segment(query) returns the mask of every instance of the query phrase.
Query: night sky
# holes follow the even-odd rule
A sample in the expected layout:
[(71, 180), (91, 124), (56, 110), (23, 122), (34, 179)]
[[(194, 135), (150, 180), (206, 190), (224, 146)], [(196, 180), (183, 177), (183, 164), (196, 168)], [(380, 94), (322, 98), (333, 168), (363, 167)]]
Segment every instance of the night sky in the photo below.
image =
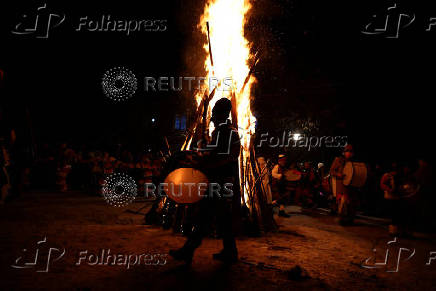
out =
[[(47, 6), (55, 13), (66, 13), (65, 22), (51, 31), (48, 39), (36, 39), (32, 36), (15, 35), (10, 32), (21, 19), (22, 14), (36, 9), (38, 2), (8, 1), (0, 3), (0, 69), (4, 71), (5, 77), (0, 93), (1, 103), (10, 120), (17, 121), (22, 128), (25, 108), (29, 110), (35, 137), (38, 142), (68, 140), (78, 144), (87, 142), (106, 143), (115, 141), (136, 144), (148, 143), (170, 132), (175, 113), (185, 113), (191, 101), (190, 92), (143, 92), (143, 76), (202, 76), (201, 67), (204, 56), (199, 40), (204, 41), (196, 26), (203, 9), (203, 1), (124, 1), (111, 4), (105, 1), (47, 1)], [(375, 1), (318, 1), (252, 0), (253, 5), (245, 35), (253, 43), (253, 49), (261, 52), (260, 62), (255, 72), (258, 82), (253, 90), (255, 99), (253, 106), (258, 122), (258, 130), (265, 131), (274, 126), (276, 121), (289, 116), (319, 120), (322, 133), (347, 135), (362, 157), (369, 160), (386, 159), (406, 159), (429, 153), (431, 149), (433, 108), (436, 28), (426, 33), (430, 17), (436, 17), (436, 9), (420, 4), (397, 3), (407, 13), (416, 15), (415, 21), (408, 27), (401, 29), (399, 39), (390, 39), (382, 35), (365, 35), (361, 32), (374, 14), (383, 14), (393, 2)], [(100, 19), (103, 14), (119, 19), (166, 19), (167, 29), (162, 32), (135, 32), (128, 36), (123, 32), (76, 32), (80, 16)], [(105, 71), (116, 66), (123, 66), (132, 70), (138, 77), (139, 87), (134, 97), (124, 103), (113, 103), (103, 95), (100, 82)], [(151, 118), (156, 118), (156, 124), (150, 124)]]

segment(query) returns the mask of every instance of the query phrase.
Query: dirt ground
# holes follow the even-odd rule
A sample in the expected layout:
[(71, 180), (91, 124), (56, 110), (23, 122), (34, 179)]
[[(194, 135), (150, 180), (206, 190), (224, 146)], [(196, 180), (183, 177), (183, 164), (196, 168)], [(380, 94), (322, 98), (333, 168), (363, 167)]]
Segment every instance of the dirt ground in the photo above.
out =
[[(396, 239), (387, 235), (386, 225), (379, 221), (370, 219), (358, 219), (355, 226), (345, 227), (337, 225), (335, 218), (318, 211), (302, 211), (297, 206), (288, 209), (292, 214), (291, 218), (275, 218), (280, 227), (277, 232), (264, 234), (260, 237), (241, 237), (237, 239), (240, 261), (232, 266), (225, 266), (211, 259), (212, 254), (221, 249), (221, 241), (208, 237), (195, 254), (192, 267), (188, 268), (167, 256), (168, 249), (181, 247), (185, 238), (158, 227), (142, 225), (143, 216), (130, 213), (146, 204), (134, 202), (128, 209), (111, 207), (100, 197), (71, 192), (67, 193), (31, 193), (25, 194), (0, 208), (0, 253), (1, 271), (0, 290), (34, 289), (99, 290), (139, 289), (146, 290), (265, 290), (318, 289), (359, 290), (388, 289), (409, 290), (436, 290), (436, 242), (431, 236), (417, 238), (401, 237), (387, 247), (387, 243)], [(114, 264), (106, 264), (102, 250), (121, 256)], [(134, 259), (143, 254), (148, 254), (142, 262), (133, 265)], [(36, 264), (32, 264), (37, 248), (39, 256)], [(387, 264), (383, 263), (387, 248), (389, 250)], [(129, 255), (133, 259), (128, 268), (126, 261)], [(108, 257), (106, 262), (113, 262)]]

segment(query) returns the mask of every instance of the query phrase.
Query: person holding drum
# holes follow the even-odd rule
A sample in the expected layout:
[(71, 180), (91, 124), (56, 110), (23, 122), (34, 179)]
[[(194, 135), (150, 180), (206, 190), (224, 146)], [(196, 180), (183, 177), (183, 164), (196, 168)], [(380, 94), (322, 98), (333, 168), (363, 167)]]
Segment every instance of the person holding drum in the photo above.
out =
[(226, 98), (221, 98), (216, 103), (212, 110), (212, 114), (211, 121), (215, 124), (215, 129), (212, 134), (211, 143), (206, 147), (211, 150), (205, 151), (200, 163), (199, 168), (203, 170), (209, 178), (209, 182), (216, 183), (221, 186), (227, 183), (234, 185), (232, 188), (233, 193), (230, 198), (229, 195), (218, 197), (205, 197), (199, 201), (198, 213), (194, 219), (194, 226), (192, 231), (188, 236), (187, 240), (182, 248), (175, 250), (170, 250), (169, 254), (176, 260), (184, 261), (188, 264), (192, 263), (192, 259), (195, 249), (200, 246), (203, 238), (206, 235), (215, 215), (216, 218), (217, 229), (220, 233), (223, 240), (223, 251), (213, 255), (214, 259), (219, 260), (225, 263), (232, 263), (238, 260), (237, 248), (234, 236), (234, 229), (235, 223), (241, 204), (238, 175), (238, 160), (240, 149), (240, 141), (237, 129), (234, 128), (228, 118), (232, 107), (230, 100)]
[(411, 207), (414, 203), (409, 199), (416, 195), (420, 188), (408, 165), (404, 165), (403, 167), (399, 167), (396, 163), (392, 163), (391, 168), (388, 172), (383, 175), (380, 181), (380, 187), (384, 193), (384, 198), (387, 203), (389, 215), (391, 216), (391, 223), (388, 229), (390, 235), (396, 236), (402, 234), (406, 234), (410, 227), (410, 219), (413, 212)]
[(343, 225), (348, 225), (353, 223), (355, 215), (356, 210), (357, 198), (357, 194), (354, 187), (344, 185), (344, 170), (346, 163), (352, 161), (354, 154), (353, 146), (351, 144), (347, 144), (344, 148), (342, 156), (336, 157), (331, 166), (330, 170), (330, 174), (335, 180), (335, 186), (336, 200), (338, 208), (339, 219), (339, 223)]

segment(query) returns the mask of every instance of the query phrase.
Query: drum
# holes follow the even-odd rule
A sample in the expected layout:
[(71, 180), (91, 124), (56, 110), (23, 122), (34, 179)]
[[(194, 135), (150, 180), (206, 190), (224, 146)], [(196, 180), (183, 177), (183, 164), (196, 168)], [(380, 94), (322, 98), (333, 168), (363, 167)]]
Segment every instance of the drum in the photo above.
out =
[(289, 169), (284, 172), (284, 176), (285, 180), (291, 182), (295, 182), (301, 180), (302, 175), (300, 171), (293, 169)]
[(362, 187), (365, 185), (367, 178), (367, 168), (365, 163), (357, 162), (346, 162), (345, 167), (344, 165), (343, 175), (344, 173), (343, 183), (345, 186)]
[(400, 186), (397, 190), (401, 198), (406, 198), (411, 197), (415, 195), (419, 192), (420, 188), (421, 187), (417, 184), (413, 182), (408, 182), (401, 185)]
[(162, 187), (169, 199), (177, 203), (184, 204), (191, 204), (199, 201), (207, 194), (206, 192), (208, 188), (208, 178), (199, 168), (201, 157), (197, 152), (191, 151), (184, 151), (174, 154), (169, 161), (165, 170), (166, 175), (162, 175), (165, 177)]
[(164, 182), (166, 188), (167, 186), (166, 193), (169, 198), (177, 203), (184, 204), (196, 203), (203, 198), (206, 193), (208, 186), (208, 180), (205, 174), (198, 170), (193, 168), (180, 168), (173, 171), (166, 177)]

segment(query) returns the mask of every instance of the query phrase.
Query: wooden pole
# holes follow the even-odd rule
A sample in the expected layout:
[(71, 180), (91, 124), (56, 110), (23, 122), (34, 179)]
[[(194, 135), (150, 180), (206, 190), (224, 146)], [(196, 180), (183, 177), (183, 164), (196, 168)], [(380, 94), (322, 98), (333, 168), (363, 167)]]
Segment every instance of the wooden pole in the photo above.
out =
[(212, 68), (214, 67), (213, 60), (212, 51), (211, 44), (210, 33), (209, 26), (209, 22), (206, 22), (207, 30), (208, 39), (209, 51), (211, 63)]
[(254, 62), (250, 69), (249, 73), (247, 75), (243, 85), (241, 89), (239, 94), (240, 94), (244, 91), (245, 87), (249, 80), (253, 72), (255, 67), (257, 64), (259, 60), (259, 52), (256, 52), (254, 59)]

